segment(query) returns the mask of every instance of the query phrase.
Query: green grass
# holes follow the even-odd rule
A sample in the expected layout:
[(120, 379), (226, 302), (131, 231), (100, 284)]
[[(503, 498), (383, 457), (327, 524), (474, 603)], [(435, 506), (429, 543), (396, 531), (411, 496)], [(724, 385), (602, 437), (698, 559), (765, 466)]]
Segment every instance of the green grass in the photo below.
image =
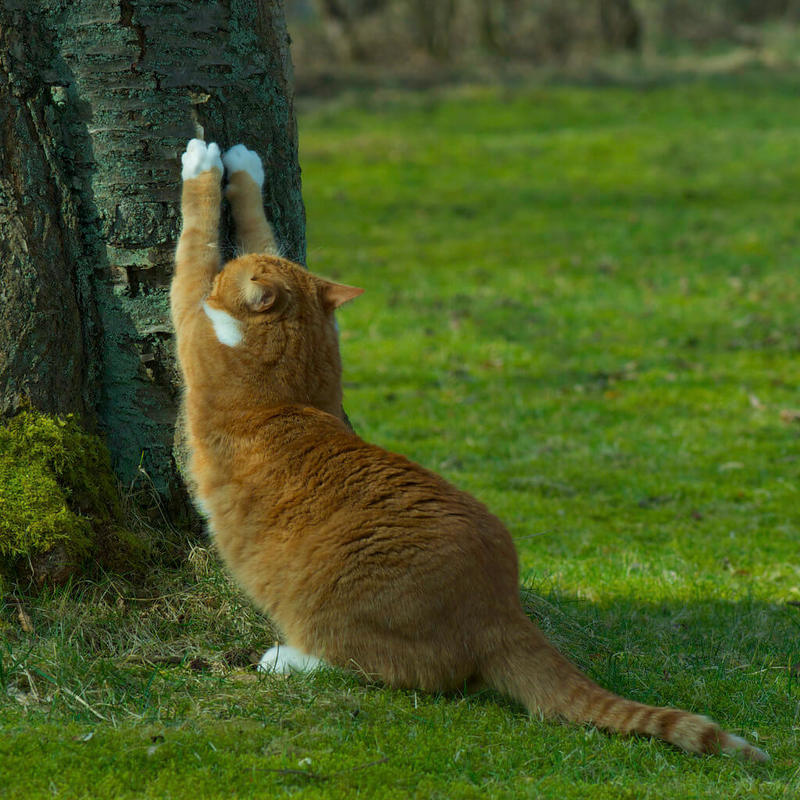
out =
[(363, 686), (340, 672), (284, 679), (257, 676), (247, 667), (249, 650), (264, 648), (274, 635), (200, 547), (185, 568), (158, 575), (132, 599), (132, 588), (112, 579), (24, 601), (37, 634), (24, 634), (6, 606), (0, 678), (0, 797), (326, 797), (791, 798), (800, 794), (800, 423), (792, 413), (800, 409), (800, 114), (794, 78), (761, 74), (643, 88), (566, 86), (362, 96), (305, 112), (300, 121), (311, 268), (368, 290), (341, 313), (347, 411), (362, 436), (409, 455), (477, 495), (508, 523), (519, 547), (530, 610), (557, 644), (602, 684), (643, 702), (677, 705), (708, 714), (767, 749), (773, 760), (766, 765), (688, 756), (657, 742), (535, 720), (495, 695), (434, 697)]

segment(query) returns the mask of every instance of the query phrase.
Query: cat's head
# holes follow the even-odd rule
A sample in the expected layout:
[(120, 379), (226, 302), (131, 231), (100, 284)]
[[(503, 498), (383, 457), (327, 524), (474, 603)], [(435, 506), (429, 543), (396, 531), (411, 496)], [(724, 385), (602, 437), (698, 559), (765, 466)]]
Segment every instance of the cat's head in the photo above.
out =
[(322, 405), (341, 404), (338, 336), (333, 316), (335, 309), (361, 294), (364, 290), (323, 279), (290, 262), (273, 255), (250, 254), (228, 262), (217, 276), (204, 306), (218, 340), (229, 348), (231, 355), (241, 354), (244, 363), (260, 362), (263, 367), (262, 381), (287, 396), (277, 398), (282, 402)]

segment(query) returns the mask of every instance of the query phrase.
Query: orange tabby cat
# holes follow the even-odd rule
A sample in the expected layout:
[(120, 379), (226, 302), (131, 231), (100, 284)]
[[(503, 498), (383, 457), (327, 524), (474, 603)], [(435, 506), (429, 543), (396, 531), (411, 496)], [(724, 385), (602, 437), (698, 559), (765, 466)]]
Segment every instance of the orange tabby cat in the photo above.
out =
[[(346, 426), (341, 403), (340, 360), (334, 310), (362, 290), (326, 281), (275, 255), (275, 243), (262, 209), (263, 170), (258, 156), (239, 144), (221, 157), (217, 145), (191, 140), (183, 157), (183, 222), (171, 295), (180, 361), (186, 384), (185, 401), (198, 499), (227, 566), (254, 601), (276, 621), (290, 644), (266, 652), (261, 669), (309, 669), (324, 661), (394, 686), (436, 691), (487, 684), (516, 699), (534, 713), (659, 737), (689, 751), (700, 753), (735, 752), (757, 761), (768, 756), (740, 737), (725, 732), (707, 718), (677, 709), (652, 707), (618, 697), (594, 683), (564, 658), (525, 614), (519, 601), (517, 556), (509, 533), (483, 504), (417, 464), (361, 440)], [(223, 161), (228, 173), (227, 193), (244, 255), (220, 267), (218, 237)]]

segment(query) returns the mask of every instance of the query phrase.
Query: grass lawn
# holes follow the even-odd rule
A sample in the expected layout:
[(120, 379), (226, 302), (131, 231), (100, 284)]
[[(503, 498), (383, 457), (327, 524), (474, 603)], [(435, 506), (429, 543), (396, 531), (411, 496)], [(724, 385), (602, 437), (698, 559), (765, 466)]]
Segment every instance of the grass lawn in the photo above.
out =
[(113, 579), (25, 600), (35, 635), (23, 633), (9, 604), (0, 622), (0, 797), (126, 797), (557, 798), (792, 798), (800, 796), (800, 115), (795, 78), (756, 74), (643, 88), (554, 86), (358, 96), (305, 111), (299, 121), (311, 268), (368, 291), (340, 314), (348, 412), (360, 435), (430, 466), (483, 500), (509, 525), (520, 550), (527, 606), (555, 642), (597, 681), (636, 700), (705, 712), (771, 753), (769, 765), (685, 755), (661, 743), (535, 720), (495, 695), (431, 696), (362, 686), (350, 675), (331, 671), (308, 677), (258, 677), (249, 666), (249, 651), (269, 646), (275, 634), (223, 575), (212, 554), (197, 546), (185, 566), (155, 574), (144, 591)]

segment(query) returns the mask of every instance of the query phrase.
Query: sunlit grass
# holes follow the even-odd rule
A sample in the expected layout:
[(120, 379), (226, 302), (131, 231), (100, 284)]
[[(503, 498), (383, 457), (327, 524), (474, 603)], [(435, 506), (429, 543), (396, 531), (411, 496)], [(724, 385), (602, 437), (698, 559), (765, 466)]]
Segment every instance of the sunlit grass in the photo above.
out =
[(797, 758), (800, 723), (800, 294), (800, 113), (794, 81), (760, 75), (707, 82), (677, 82), (652, 89), (564, 87), (460, 90), (361, 97), (307, 112), (300, 121), (311, 268), (367, 290), (341, 313), (346, 409), (360, 435), (415, 458), (477, 495), (507, 522), (519, 546), (528, 608), (558, 645), (603, 685), (642, 701), (692, 708), (759, 742), (774, 758), (766, 767), (686, 756), (659, 743), (536, 721), (494, 695), (433, 697), (366, 686), (341, 673), (286, 679), (256, 677), (249, 655), (269, 644), (274, 634), (201, 549), (184, 571), (154, 576), (145, 592), (114, 581), (25, 601), (37, 634), (23, 634), (9, 605), (2, 634), (0, 785), (16, 796), (215, 797), (300, 793), (305, 797), (792, 797), (800, 792)]

